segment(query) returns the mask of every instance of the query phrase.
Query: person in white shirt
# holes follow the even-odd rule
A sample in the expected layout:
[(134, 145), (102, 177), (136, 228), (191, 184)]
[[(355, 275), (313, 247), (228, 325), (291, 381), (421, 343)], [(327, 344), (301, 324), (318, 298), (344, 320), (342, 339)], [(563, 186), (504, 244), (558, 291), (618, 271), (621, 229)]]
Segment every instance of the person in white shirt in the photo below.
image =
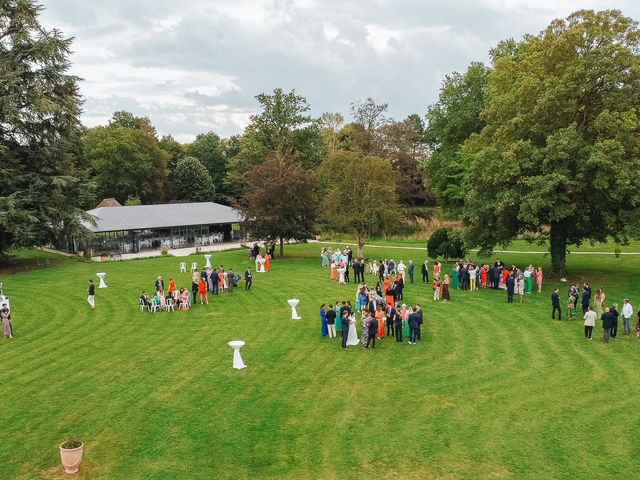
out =
[(591, 306), (589, 306), (587, 311), (584, 315), (584, 326), (585, 338), (592, 341), (592, 333), (596, 323), (597, 314), (593, 310)]
[(400, 261), (396, 268), (397, 268), (397, 273), (401, 275), (402, 279), (404, 284), (406, 284), (405, 277), (405, 271), (406, 267), (402, 260), (400, 260)]
[(623, 318), (623, 322), (624, 334), (627, 335), (631, 335), (630, 324), (630, 319), (633, 314), (633, 309), (628, 299), (624, 299), (624, 303), (621, 312)]

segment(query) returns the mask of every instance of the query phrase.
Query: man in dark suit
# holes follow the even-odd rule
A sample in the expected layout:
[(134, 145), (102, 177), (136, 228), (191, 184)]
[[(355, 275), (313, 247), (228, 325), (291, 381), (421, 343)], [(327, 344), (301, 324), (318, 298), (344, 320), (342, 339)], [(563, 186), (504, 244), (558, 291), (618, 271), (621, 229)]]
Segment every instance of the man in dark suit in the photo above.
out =
[(422, 264), (421, 270), (423, 283), (428, 283), (429, 281), (429, 275), (428, 262), (425, 260)]
[(387, 272), (387, 268), (386, 261), (380, 261), (379, 270), (379, 281), (382, 282), (384, 281), (384, 278)]
[(414, 272), (415, 266), (412, 260), (409, 260), (408, 268), (407, 269), (411, 285), (412, 284), (414, 283)]
[(407, 319), (409, 326), (410, 330), (409, 343), (411, 345), (415, 345), (417, 340), (417, 334), (419, 326), (419, 319), (417, 313), (414, 312), (408, 315)]
[(164, 291), (164, 283), (161, 276), (158, 276), (156, 281), (155, 284), (155, 290), (156, 292), (160, 290)]
[(513, 275), (509, 275), (507, 278), (506, 283), (507, 299), (508, 303), (513, 303), (513, 299), (515, 288), (515, 280)]
[(396, 311), (394, 319), (394, 326), (395, 330), (396, 342), (401, 343), (402, 343), (402, 318), (399, 311), (396, 308)]
[(392, 305), (391, 305), (387, 307), (386, 314), (386, 335), (388, 336), (392, 336), (395, 334), (394, 327), (394, 323), (396, 311), (396, 308)]
[(360, 270), (359, 263), (357, 260), (352, 263), (352, 268), (354, 275), (354, 283), (359, 283), (361, 282), (360, 277)]
[(558, 315), (558, 320), (561, 320), (561, 312), (559, 294), (559, 289), (557, 288), (552, 292), (551, 296), (552, 306), (552, 320), (555, 320), (555, 313), (557, 309)]
[(247, 269), (245, 272), (245, 290), (251, 290), (252, 284), (252, 273), (250, 269)]
[(368, 335), (367, 342), (365, 346), (368, 350), (370, 344), (372, 343), (372, 348), (375, 348), (376, 339), (376, 335), (378, 327), (378, 322), (375, 316), (371, 316), (368, 329)]
[(609, 308), (606, 308), (604, 313), (603, 313), (601, 318), (603, 323), (603, 342), (609, 343), (609, 339), (611, 335), (611, 330), (613, 326), (613, 314), (611, 313)]
[(590, 304), (591, 293), (591, 289), (588, 283), (584, 281), (583, 286), (583, 287), (581, 303), (583, 314), (585, 314)]
[(339, 312), (342, 325), (342, 348), (345, 349), (349, 330), (350, 326), (349, 322), (349, 318), (351, 311), (350, 307), (348, 306), (346, 301), (343, 301), (342, 308), (341, 306)]
[(423, 323), (423, 313), (421, 307), (421, 305), (417, 304), (416, 305), (415, 314), (417, 319), (416, 336), (417, 340), (421, 340), (421, 326)]
[(149, 308), (151, 307), (151, 303), (148, 298), (146, 291), (143, 291), (139, 298), (141, 303), (147, 308)]

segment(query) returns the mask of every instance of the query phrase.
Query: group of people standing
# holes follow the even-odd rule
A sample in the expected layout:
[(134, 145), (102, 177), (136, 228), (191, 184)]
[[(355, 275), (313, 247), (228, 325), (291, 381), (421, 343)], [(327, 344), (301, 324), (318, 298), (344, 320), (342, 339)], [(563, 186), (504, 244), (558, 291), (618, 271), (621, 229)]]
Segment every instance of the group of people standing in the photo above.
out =
[(417, 341), (421, 340), (421, 326), (423, 322), (422, 310), (420, 305), (411, 305), (407, 308), (406, 304), (387, 304), (379, 302), (377, 298), (372, 295), (366, 305), (359, 309), (361, 316), (361, 339), (358, 338), (356, 314), (349, 301), (337, 301), (335, 305), (331, 304), (327, 307), (325, 303), (320, 306), (321, 334), (335, 339), (339, 330), (342, 340), (341, 345), (342, 349), (362, 343), (365, 349), (375, 348), (376, 340), (382, 340), (385, 336), (395, 337), (396, 343), (403, 343), (403, 335), (408, 338), (408, 344), (415, 345)]
[[(618, 334), (619, 317), (622, 316), (623, 328), (623, 335), (632, 336), (631, 322), (633, 318), (634, 310), (627, 297), (623, 301), (621, 310), (616, 302), (609, 307), (606, 306), (606, 295), (604, 289), (600, 288), (593, 293), (588, 282), (584, 282), (580, 290), (577, 283), (571, 284), (568, 289), (568, 296), (567, 307), (569, 320), (575, 320), (578, 300), (580, 298), (584, 328), (584, 335), (587, 340), (592, 340), (593, 331), (597, 321), (601, 321), (603, 330), (603, 342), (608, 343), (611, 338), (616, 338)], [(552, 320), (556, 320), (556, 312), (558, 315), (558, 321), (562, 319), (559, 289), (555, 288), (551, 295), (552, 311)], [(638, 312), (634, 327), (635, 337), (640, 339), (640, 312)]]

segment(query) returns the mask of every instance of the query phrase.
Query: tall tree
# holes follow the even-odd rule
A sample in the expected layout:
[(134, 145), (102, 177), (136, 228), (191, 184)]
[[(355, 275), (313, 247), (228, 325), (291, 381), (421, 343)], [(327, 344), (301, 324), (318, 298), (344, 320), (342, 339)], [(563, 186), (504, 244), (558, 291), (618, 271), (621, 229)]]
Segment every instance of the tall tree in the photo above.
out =
[(488, 75), (487, 100), (483, 117), (487, 122), (481, 133), (471, 137), (463, 148), (471, 157), (469, 188), (463, 214), (466, 225), (465, 237), (470, 245), (489, 251), (497, 244), (504, 244), (518, 235), (532, 233), (549, 240), (553, 270), (561, 274), (565, 272), (567, 244), (580, 244), (583, 240), (604, 241), (611, 235), (617, 241), (625, 241), (630, 222), (637, 222), (637, 212), (640, 205), (640, 119), (640, 34), (637, 23), (616, 11), (596, 12), (581, 10), (564, 19), (554, 20), (539, 36), (527, 38), (514, 55), (506, 54), (497, 59), (494, 70)]
[(379, 128), (386, 124), (389, 120), (385, 115), (388, 109), (388, 103), (380, 103), (370, 97), (363, 101), (361, 100), (351, 103), (351, 114), (356, 124), (360, 124), (364, 128), (362, 132), (354, 131), (358, 134), (354, 138), (358, 143), (358, 148), (368, 155), (380, 155), (382, 149), (379, 141), (378, 132)]
[(445, 77), (437, 102), (428, 108), (426, 116), (428, 124), (424, 135), (431, 153), (421, 167), (426, 174), (427, 188), (435, 192), (438, 203), (446, 214), (455, 217), (460, 215), (464, 202), (464, 197), (466, 193), (470, 159), (462, 150), (463, 143), (473, 134), (481, 131), (485, 123), (481, 116), (484, 105), (484, 92), (489, 70), (483, 63), (472, 63), (464, 74), (455, 72)]
[(381, 156), (388, 159), (396, 171), (396, 190), (401, 203), (411, 205), (425, 205), (430, 198), (425, 189), (423, 175), (418, 167), (427, 155), (424, 130), (425, 126), (419, 115), (414, 114), (401, 121), (390, 121), (378, 128), (378, 134), (382, 151)]
[(76, 77), (68, 75), (71, 39), (64, 38), (59, 30), (47, 30), (39, 24), (38, 17), (41, 7), (31, 0), (5, 0), (0, 3), (0, 164), (2, 171), (0, 175), (0, 259), (10, 248), (57, 243), (67, 236), (87, 233), (80, 223), (84, 215), (83, 209), (94, 203), (90, 183), (86, 181), (80, 167), (81, 148), (79, 119), (81, 102)]
[(342, 114), (325, 112), (321, 116), (319, 120), (320, 125), (325, 147), (328, 153), (338, 149), (339, 138), (339, 134), (344, 122), (344, 118)]
[(366, 156), (359, 152), (338, 150), (327, 156), (320, 169), (320, 173), (328, 187), (323, 197), (321, 218), (329, 225), (338, 231), (352, 232), (356, 235), (358, 257), (362, 257), (364, 245), (371, 234), (383, 233), (401, 219), (396, 190), (395, 174), (389, 161), (378, 157)]
[(202, 202), (213, 201), (215, 198), (215, 186), (212, 179), (209, 174), (207, 169), (198, 159), (191, 157), (185, 157), (179, 161), (173, 175), (173, 184), (177, 198), (183, 200)]
[(166, 167), (169, 155), (158, 146), (158, 142), (150, 135), (141, 130), (112, 126), (105, 127), (97, 127), (88, 131), (83, 138), (84, 148), (86, 157), (91, 167), (92, 174), (97, 186), (98, 195), (102, 197), (114, 197), (121, 203), (125, 202), (128, 197), (138, 197), (144, 204), (157, 202), (164, 199), (164, 187), (167, 174)]
[[(285, 239), (306, 240), (314, 235), (317, 208), (316, 185), (315, 178), (303, 168), (286, 159), (273, 155), (263, 163), (253, 166), (246, 174), (247, 191), (237, 205), (243, 216), (248, 231), (256, 238), (268, 240), (278, 240), (280, 244), (280, 255), (283, 255), (283, 244)], [(287, 172), (281, 175), (273, 175), (273, 172)]]
[(274, 155), (281, 159), (286, 159), (305, 168), (313, 168), (320, 164), (323, 157), (323, 141), (318, 122), (308, 115), (309, 105), (306, 99), (294, 91), (286, 92), (277, 87), (272, 94), (261, 94), (256, 96), (261, 108), (261, 113), (251, 116), (251, 122), (247, 127), (240, 141), (240, 151), (229, 164), (230, 175), (229, 182), (235, 184), (237, 193), (241, 196), (244, 183), (243, 175), (253, 166)]
[(227, 163), (224, 149), (219, 136), (211, 131), (207, 133), (197, 135), (193, 143), (189, 144), (187, 148), (187, 154), (192, 157), (197, 158), (206, 168), (214, 184), (217, 199), (222, 199), (224, 196), (224, 180), (226, 175)]
[(113, 113), (112, 117), (109, 122), (109, 126), (115, 128), (125, 128), (135, 130), (140, 130), (157, 140), (157, 133), (148, 117), (138, 117), (127, 111), (118, 111)]

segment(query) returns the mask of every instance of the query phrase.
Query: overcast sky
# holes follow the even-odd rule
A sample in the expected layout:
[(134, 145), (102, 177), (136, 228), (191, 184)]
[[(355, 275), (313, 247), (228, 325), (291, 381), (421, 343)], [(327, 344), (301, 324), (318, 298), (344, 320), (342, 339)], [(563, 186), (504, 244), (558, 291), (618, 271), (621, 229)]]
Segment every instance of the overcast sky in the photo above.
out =
[(196, 134), (212, 130), (223, 137), (242, 132), (250, 114), (257, 110), (255, 95), (278, 88), (294, 89), (309, 100), (314, 116), (326, 111), (348, 113), (350, 102), (370, 96), (390, 104), (390, 116), (399, 119), (416, 112), (423, 116), (428, 105), (435, 101), (444, 74), (464, 70), (470, 61), (487, 59), (489, 49), (502, 39), (540, 32), (553, 18), (563, 17), (578, 9), (620, 8), (624, 14), (640, 20), (640, 2), (610, 0), (371, 0), (353, 1), (325, 0), (274, 0), (268, 1), (206, 0), (44, 0), (43, 23), (75, 38), (72, 72), (84, 79), (80, 86), (85, 100), (83, 122), (89, 126), (104, 124), (115, 110), (127, 110), (139, 116), (148, 116), (160, 134), (171, 134), (180, 141), (191, 141)]

